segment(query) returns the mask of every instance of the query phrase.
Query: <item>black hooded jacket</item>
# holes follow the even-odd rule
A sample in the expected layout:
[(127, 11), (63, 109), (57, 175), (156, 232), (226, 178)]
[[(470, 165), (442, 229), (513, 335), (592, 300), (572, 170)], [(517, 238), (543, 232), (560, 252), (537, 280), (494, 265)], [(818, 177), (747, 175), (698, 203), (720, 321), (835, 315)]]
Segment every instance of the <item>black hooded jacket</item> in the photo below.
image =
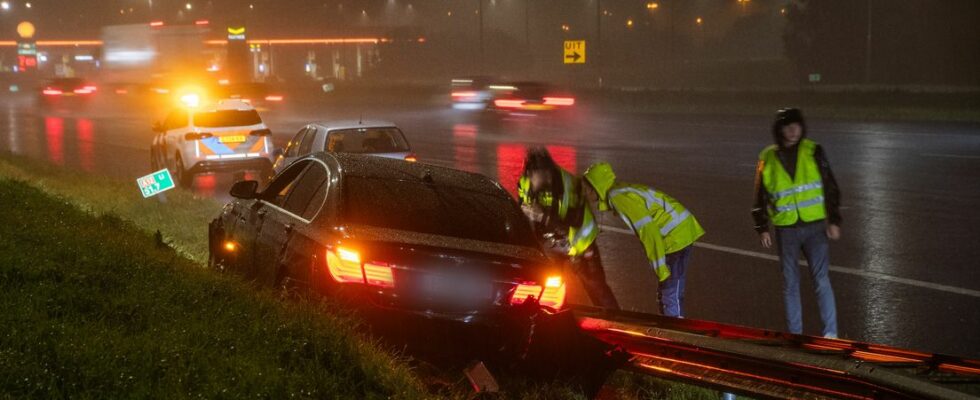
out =
[[(824, 195), (824, 201), (827, 214), (827, 222), (839, 226), (841, 222), (840, 205), (840, 191), (822, 146), (816, 145), (814, 156), (821, 176)], [(777, 119), (773, 126), (773, 138), (778, 147), (776, 154), (784, 168), (791, 177), (795, 177), (799, 144), (788, 147), (782, 146), (782, 127), (794, 121), (800, 123), (803, 129), (801, 140), (806, 137), (806, 127), (801, 118), (797, 120), (786, 121)], [(755, 199), (753, 204), (752, 213), (755, 224), (755, 229), (758, 233), (769, 231), (770, 219), (767, 211), (771, 203), (770, 196), (763, 185), (762, 180), (762, 168), (757, 168), (755, 179)], [(794, 226), (809, 224), (799, 220)], [(810, 224), (822, 221), (811, 221)]]

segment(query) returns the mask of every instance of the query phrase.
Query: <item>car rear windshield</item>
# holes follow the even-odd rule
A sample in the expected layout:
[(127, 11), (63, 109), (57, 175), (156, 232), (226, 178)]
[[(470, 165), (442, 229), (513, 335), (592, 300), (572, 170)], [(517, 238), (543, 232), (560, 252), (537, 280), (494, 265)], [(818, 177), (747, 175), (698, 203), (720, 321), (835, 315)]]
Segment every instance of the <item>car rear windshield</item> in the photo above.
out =
[(262, 122), (258, 114), (255, 110), (219, 110), (215, 111), (195, 113), (193, 122), (196, 127), (227, 127), (256, 125)]
[(532, 247), (536, 246), (526, 219), (509, 196), (502, 192), (498, 195), (483, 193), (446, 185), (428, 184), (416, 181), (384, 179), (349, 176), (344, 179), (342, 212), (344, 220), (348, 223), (498, 243)]
[(325, 151), (333, 152), (356, 153), (392, 153), (409, 151), (409, 147), (401, 131), (394, 127), (385, 127), (381, 128), (366, 128), (335, 130), (328, 133)]

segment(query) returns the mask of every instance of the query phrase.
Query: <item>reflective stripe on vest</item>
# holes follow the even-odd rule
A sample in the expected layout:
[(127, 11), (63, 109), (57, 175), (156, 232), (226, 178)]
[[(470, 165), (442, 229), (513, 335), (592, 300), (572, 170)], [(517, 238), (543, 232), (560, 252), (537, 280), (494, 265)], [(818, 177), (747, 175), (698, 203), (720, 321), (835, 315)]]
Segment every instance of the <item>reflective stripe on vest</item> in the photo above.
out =
[[(629, 187), (615, 189), (610, 191), (610, 196), (616, 196), (628, 192), (637, 194), (645, 199), (647, 208), (651, 208), (655, 205), (660, 205), (672, 218), (660, 228), (661, 235), (665, 236), (690, 216), (689, 211), (685, 210), (679, 214), (670, 203), (665, 201), (661, 201), (656, 198), (656, 191), (652, 189), (645, 190)], [(632, 223), (625, 219), (626, 224), (632, 228), (634, 233), (639, 231), (642, 227), (653, 221), (653, 216), (649, 215)]]

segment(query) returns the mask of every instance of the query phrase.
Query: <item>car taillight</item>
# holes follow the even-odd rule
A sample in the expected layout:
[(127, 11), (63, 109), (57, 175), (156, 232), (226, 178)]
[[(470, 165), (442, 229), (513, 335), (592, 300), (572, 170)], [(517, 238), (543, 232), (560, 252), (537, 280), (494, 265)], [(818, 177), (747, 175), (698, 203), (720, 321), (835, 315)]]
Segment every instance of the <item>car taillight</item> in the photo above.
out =
[(522, 304), (530, 298), (539, 299), (542, 291), (542, 286), (531, 283), (533, 284), (519, 284), (516, 288), (511, 298), (511, 305), (518, 305)]
[(210, 133), (192, 133), (194, 132), (185, 134), (184, 138), (189, 141), (198, 140), (211, 137), (214, 136)]
[(461, 91), (459, 92), (452, 92), (451, 95), (454, 99), (465, 98), (469, 98), (476, 97), (476, 92), (470, 91)]
[(333, 279), (339, 283), (363, 283), (384, 288), (393, 288), (395, 284), (392, 268), (387, 264), (376, 262), (362, 263), (359, 252), (342, 247), (337, 247), (335, 251), (330, 249), (326, 250), (326, 260), (329, 273)]
[(60, 95), (63, 93), (62, 90), (50, 88), (46, 88), (41, 92), (45, 95), (54, 96)]
[(387, 265), (378, 263), (366, 263), (363, 265), (365, 280), (367, 284), (386, 288), (394, 288), (394, 279), (391, 267)]
[(566, 286), (559, 275), (547, 278), (545, 287), (541, 295), (539, 302), (540, 305), (554, 310), (559, 310), (564, 305), (566, 294)]
[(495, 106), (502, 108), (519, 108), (523, 106), (525, 102), (524, 100), (503, 99), (499, 99), (494, 101)]
[(417, 162), (418, 160), (416, 155), (414, 154), (409, 154), (404, 157), (404, 160), (410, 162)]
[(279, 95), (269, 95), (265, 97), (266, 102), (267, 101), (274, 102), (281, 102), (284, 98), (283, 96)]
[(544, 97), (544, 104), (548, 105), (565, 106), (570, 106), (575, 104), (575, 99), (571, 97)]
[(530, 298), (534, 298), (540, 306), (557, 311), (564, 305), (566, 294), (566, 286), (560, 276), (547, 277), (544, 287), (533, 282), (520, 284), (515, 289), (510, 302), (513, 305), (519, 305), (525, 303)]

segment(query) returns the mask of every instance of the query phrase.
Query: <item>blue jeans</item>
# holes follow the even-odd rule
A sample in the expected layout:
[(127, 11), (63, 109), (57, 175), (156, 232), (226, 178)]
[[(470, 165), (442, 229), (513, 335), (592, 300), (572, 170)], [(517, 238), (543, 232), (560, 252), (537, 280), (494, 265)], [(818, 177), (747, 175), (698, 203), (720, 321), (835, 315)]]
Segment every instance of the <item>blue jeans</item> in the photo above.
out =
[(798, 260), (801, 249), (808, 262), (813, 280), (823, 326), (823, 335), (837, 337), (837, 327), (835, 299), (829, 277), (829, 243), (826, 234), (826, 223), (817, 222), (793, 227), (777, 227), (775, 236), (784, 278), (784, 285), (783, 289), (788, 329), (791, 333), (801, 334), (803, 329), (800, 290), (800, 268)]
[(677, 317), (682, 317), (682, 305), (684, 294), (686, 271), (687, 265), (690, 259), (693, 246), (689, 246), (681, 250), (673, 253), (666, 254), (665, 260), (671, 275), (666, 280), (659, 282), (658, 293), (658, 300), (661, 314), (666, 316)]

